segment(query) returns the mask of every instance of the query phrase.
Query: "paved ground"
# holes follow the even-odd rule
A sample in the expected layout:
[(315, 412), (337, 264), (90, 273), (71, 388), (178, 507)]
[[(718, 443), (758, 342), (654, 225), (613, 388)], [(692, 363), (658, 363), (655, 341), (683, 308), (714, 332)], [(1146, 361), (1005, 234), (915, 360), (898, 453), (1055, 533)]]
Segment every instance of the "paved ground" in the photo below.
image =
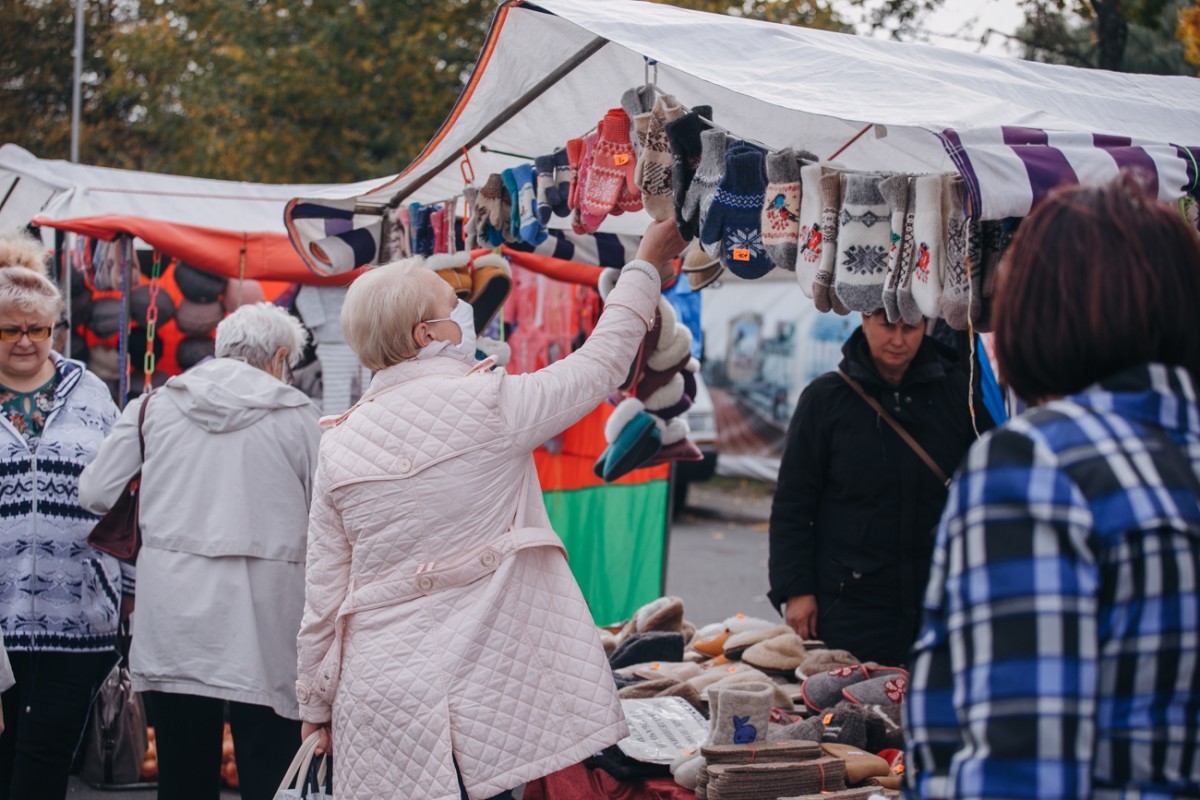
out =
[[(666, 593), (681, 597), (685, 603), (685, 618), (699, 626), (739, 613), (775, 620), (779, 616), (770, 607), (765, 595), (767, 587), (767, 523), (770, 505), (770, 487), (757, 482), (718, 477), (707, 483), (692, 485), (689, 490), (688, 506), (673, 523), (669, 545)], [(157, 796), (155, 790), (104, 791), (92, 789), (78, 779), (73, 779), (68, 794), (72, 800), (151, 800)], [(235, 792), (223, 792), (221, 800), (236, 800), (240, 795)]]

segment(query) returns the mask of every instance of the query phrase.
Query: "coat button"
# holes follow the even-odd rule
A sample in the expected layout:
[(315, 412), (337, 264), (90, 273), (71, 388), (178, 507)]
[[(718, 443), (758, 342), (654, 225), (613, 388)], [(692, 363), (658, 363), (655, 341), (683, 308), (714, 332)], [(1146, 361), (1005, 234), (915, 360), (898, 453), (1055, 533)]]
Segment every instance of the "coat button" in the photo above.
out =
[(433, 586), (433, 580), (427, 576), (422, 576), (417, 583), (418, 587), (423, 591), (429, 591)]
[(490, 550), (484, 552), (480, 560), (482, 565), (486, 567), (491, 567), (496, 563), (497, 559), (496, 554)]
[(298, 702), (306, 704), (310, 697), (310, 689), (305, 685), (297, 683), (296, 688), (296, 694)]
[(410, 460), (406, 458), (402, 458), (398, 463), (398, 468), (401, 473), (406, 473), (410, 471), (412, 467), (412, 464)]

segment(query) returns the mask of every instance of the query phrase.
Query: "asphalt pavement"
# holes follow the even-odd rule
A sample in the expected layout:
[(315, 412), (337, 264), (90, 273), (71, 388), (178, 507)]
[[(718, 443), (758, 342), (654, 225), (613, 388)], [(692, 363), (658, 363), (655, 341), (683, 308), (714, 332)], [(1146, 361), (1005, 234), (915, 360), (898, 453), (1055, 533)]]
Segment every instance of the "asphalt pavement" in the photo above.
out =
[[(710, 482), (690, 485), (687, 507), (673, 519), (668, 547), (665, 593), (679, 597), (684, 601), (685, 618), (697, 626), (720, 621), (738, 613), (776, 620), (779, 614), (772, 610), (766, 597), (768, 544), (767, 527), (770, 505), (770, 486), (756, 482), (717, 477)], [(76, 777), (72, 779), (67, 796), (73, 800), (153, 800), (158, 796), (154, 789), (119, 790), (113, 791), (93, 789)], [(236, 800), (241, 796), (235, 791), (223, 791), (221, 800)]]

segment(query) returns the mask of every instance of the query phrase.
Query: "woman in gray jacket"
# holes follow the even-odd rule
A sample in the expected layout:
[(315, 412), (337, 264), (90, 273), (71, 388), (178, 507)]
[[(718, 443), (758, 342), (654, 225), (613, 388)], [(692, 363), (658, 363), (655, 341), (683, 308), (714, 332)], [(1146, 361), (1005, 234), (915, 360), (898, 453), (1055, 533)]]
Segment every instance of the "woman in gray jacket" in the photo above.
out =
[[(286, 383), (307, 339), (303, 327), (280, 307), (259, 303), (240, 307), (217, 327), (215, 358), (202, 363), (128, 406), (96, 460), (80, 479), (80, 503), (99, 514), (109, 508), (138, 469), (143, 471), (140, 516), (144, 544), (138, 558), (140, 585), (130, 660), (134, 689), (152, 694), (156, 709), (160, 797), (176, 800), (217, 800), (224, 702), (228, 700), (242, 795), (247, 800), (269, 800), (300, 743), (299, 709), (295, 698), (296, 642), (304, 600), (304, 568), (308, 509), (319, 438), (318, 413), (308, 397)], [(146, 401), (144, 458), (140, 452), (137, 425), (139, 406)]]

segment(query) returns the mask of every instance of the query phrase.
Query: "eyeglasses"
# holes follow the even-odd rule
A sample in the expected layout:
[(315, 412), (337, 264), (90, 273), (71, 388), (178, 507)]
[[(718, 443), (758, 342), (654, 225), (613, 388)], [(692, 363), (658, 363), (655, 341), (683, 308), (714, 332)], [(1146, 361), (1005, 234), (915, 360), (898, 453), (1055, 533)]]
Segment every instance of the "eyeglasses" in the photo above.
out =
[(34, 342), (47, 340), (51, 335), (53, 330), (53, 326), (40, 326), (31, 328), (0, 328), (0, 341), (5, 342), (18, 342), (24, 335)]

